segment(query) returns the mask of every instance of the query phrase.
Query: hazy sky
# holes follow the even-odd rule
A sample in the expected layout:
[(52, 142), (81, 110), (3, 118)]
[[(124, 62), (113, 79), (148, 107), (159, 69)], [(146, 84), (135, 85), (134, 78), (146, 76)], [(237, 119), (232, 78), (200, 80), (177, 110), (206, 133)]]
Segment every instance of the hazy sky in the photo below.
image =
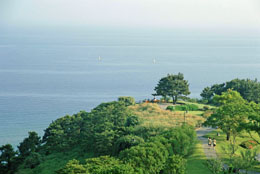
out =
[(155, 28), (176, 28), (229, 30), (237, 29), (241, 30), (245, 29), (260, 30), (260, 0), (0, 0), (0, 26), (44, 27), (77, 26), (87, 26), (95, 27), (97, 26), (108, 27)]

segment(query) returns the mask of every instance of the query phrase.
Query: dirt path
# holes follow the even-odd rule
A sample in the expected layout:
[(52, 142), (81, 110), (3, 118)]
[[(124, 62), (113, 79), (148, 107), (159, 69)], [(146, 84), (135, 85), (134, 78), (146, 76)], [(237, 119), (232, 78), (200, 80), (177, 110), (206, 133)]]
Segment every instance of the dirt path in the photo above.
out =
[(209, 147), (208, 144), (208, 139), (204, 137), (202, 137), (215, 129), (212, 128), (203, 127), (201, 128), (196, 131), (197, 133), (198, 140), (200, 140), (202, 145), (202, 147), (207, 158), (217, 158), (217, 156), (216, 152), (213, 147)]

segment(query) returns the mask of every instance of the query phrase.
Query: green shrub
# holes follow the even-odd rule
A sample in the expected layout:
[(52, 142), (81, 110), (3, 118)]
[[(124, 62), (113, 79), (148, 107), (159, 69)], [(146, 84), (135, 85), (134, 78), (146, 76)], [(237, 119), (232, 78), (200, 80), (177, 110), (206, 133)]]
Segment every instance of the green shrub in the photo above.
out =
[(125, 107), (126, 106), (134, 105), (135, 103), (135, 99), (133, 97), (121, 96), (123, 97), (119, 97), (118, 100), (120, 102), (124, 102), (125, 103)]
[(175, 111), (175, 107), (170, 105), (171, 106), (167, 106), (166, 110)]
[(139, 117), (135, 116), (131, 116), (127, 117), (127, 118), (125, 126), (127, 127), (139, 125), (140, 123)]
[(143, 138), (137, 136), (131, 135), (128, 135), (121, 137), (116, 141), (115, 146), (115, 150), (114, 148), (115, 154), (119, 154), (119, 152), (128, 148), (132, 148), (130, 147), (138, 145), (140, 144), (145, 142), (144, 141)]
[(206, 111), (210, 109), (210, 107), (208, 106), (203, 106), (203, 110)]
[(255, 147), (256, 145), (257, 147), (257, 142), (256, 142), (252, 140), (247, 140), (249, 141), (245, 141), (240, 144), (240, 146), (247, 149), (251, 149)]
[(62, 168), (55, 172), (57, 174), (90, 174), (88, 173), (87, 173), (87, 169), (76, 160), (74, 159), (72, 160), (71, 160)]
[(164, 171), (163, 169), (163, 174), (185, 174), (186, 166), (186, 160), (182, 157), (178, 155), (173, 155), (169, 157), (165, 166)]
[(33, 152), (31, 152), (29, 156), (26, 158), (24, 163), (26, 168), (32, 168), (30, 169), (34, 168), (39, 165), (42, 161), (42, 157), (39, 153)]
[(101, 157), (86, 159), (86, 163), (84, 166), (87, 170), (88, 173), (93, 174), (134, 174), (134, 170), (130, 165), (126, 163), (124, 164), (123, 162), (116, 158), (108, 156), (99, 156)]
[(163, 169), (168, 158), (168, 152), (165, 146), (159, 142), (157, 141), (155, 142), (149, 142), (141, 144), (125, 150), (121, 152), (119, 156), (124, 162), (128, 163), (134, 168), (135, 172), (135, 173), (142, 174), (157, 174)]
[(161, 134), (162, 136), (168, 140), (168, 142), (171, 146), (170, 155), (177, 154), (185, 157), (191, 155), (194, 148), (194, 146), (196, 142), (196, 132), (195, 132), (193, 127), (189, 126), (183, 126), (181, 127), (173, 128), (166, 131)]

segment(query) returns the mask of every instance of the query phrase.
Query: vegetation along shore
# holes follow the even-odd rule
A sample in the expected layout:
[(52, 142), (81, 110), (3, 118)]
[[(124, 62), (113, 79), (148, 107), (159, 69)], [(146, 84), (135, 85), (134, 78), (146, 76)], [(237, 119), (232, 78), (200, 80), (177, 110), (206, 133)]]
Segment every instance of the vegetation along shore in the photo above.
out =
[[(89, 112), (81, 111), (75, 114), (62, 117), (54, 121), (45, 130), (42, 138), (35, 132), (29, 132), (27, 137), (18, 145), (17, 150), (9, 144), (4, 145), (0, 147), (0, 174), (131, 174), (207, 174), (260, 172), (259, 154), (260, 134), (260, 84), (257, 80), (243, 79), (236, 79), (220, 84), (214, 84), (209, 87), (205, 87), (201, 93), (201, 99), (189, 99), (189, 84), (182, 73), (169, 74), (165, 77), (161, 78), (155, 87), (155, 91), (152, 95), (153, 99), (137, 103), (133, 97), (119, 97), (117, 101), (102, 103)], [(216, 142), (216, 148), (206, 146), (208, 136), (214, 138)]]

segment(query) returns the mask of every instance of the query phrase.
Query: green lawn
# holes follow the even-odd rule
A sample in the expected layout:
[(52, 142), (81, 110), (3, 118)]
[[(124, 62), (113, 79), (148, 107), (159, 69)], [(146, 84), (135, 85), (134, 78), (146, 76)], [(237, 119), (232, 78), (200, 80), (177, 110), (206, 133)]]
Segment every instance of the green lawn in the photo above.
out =
[(205, 165), (206, 159), (207, 159), (202, 148), (202, 146), (200, 142), (199, 141), (195, 147), (195, 149), (193, 155), (191, 155), (188, 159), (187, 164), (187, 168), (186, 173), (189, 174), (211, 174), (211, 173)]
[[(204, 136), (207, 137), (212, 137), (216, 139), (217, 141), (216, 151), (219, 158), (220, 158), (224, 161), (228, 162), (229, 157), (225, 150), (223, 149), (227, 149), (229, 142), (230, 141), (226, 141), (226, 135), (222, 131), (218, 129), (219, 130), (215, 130)], [(248, 133), (244, 132), (238, 137), (237, 137), (236, 141), (238, 145), (242, 143), (243, 141), (252, 140)], [(245, 149), (240, 146), (238, 146), (238, 150), (236, 151), (236, 155), (239, 156), (241, 151), (245, 151), (247, 149)], [(260, 162), (259, 164), (255, 166), (252, 170), (260, 172)], [(253, 134), (254, 138), (260, 140), (258, 136), (255, 134)], [(258, 147), (254, 147), (258, 150), (258, 153), (260, 153), (260, 147), (258, 144)], [(220, 136), (217, 136), (217, 133), (220, 133)]]
[(207, 105), (205, 104), (195, 103), (184, 101), (178, 101), (178, 103), (189, 104), (194, 104), (198, 106), (200, 108), (198, 109), (203, 109), (204, 106), (206, 106), (210, 108), (211, 110), (211, 108), (215, 108), (215, 106)]

